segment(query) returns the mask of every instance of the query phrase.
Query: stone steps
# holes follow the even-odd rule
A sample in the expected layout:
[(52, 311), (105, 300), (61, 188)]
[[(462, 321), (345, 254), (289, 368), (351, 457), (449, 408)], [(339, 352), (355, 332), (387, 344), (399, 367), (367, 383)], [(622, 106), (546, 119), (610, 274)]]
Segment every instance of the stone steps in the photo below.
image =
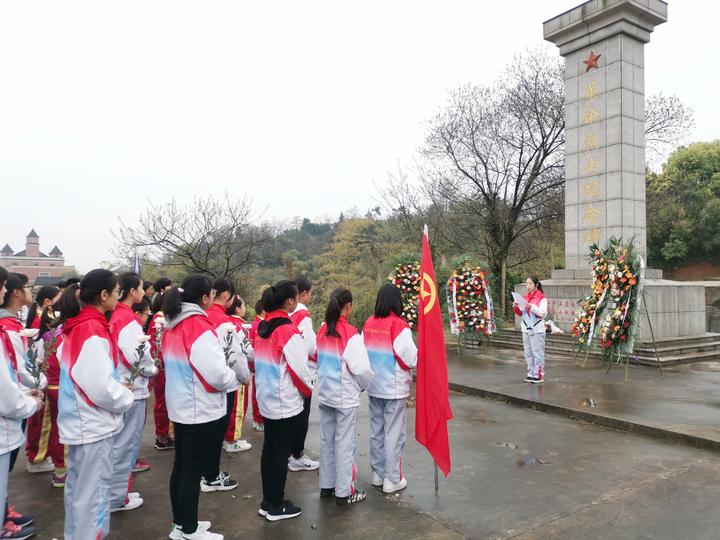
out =
[[(660, 365), (666, 366), (705, 361), (711, 361), (720, 360), (720, 334), (707, 334), (702, 335), (662, 339), (657, 341), (657, 353), (660, 360)], [(546, 342), (546, 352), (550, 354), (574, 357), (577, 349), (574, 338), (569, 334), (548, 335)], [(521, 331), (512, 329), (502, 331), (492, 338), (492, 346), (502, 349), (523, 350)], [(634, 362), (650, 366), (658, 366), (653, 343), (639, 342), (636, 348)], [(589, 353), (592, 358), (601, 358), (602, 354), (599, 349), (595, 348)], [(584, 358), (586, 352), (579, 353), (577, 358)], [(473, 345), (465, 343), (464, 347), (473, 349)]]

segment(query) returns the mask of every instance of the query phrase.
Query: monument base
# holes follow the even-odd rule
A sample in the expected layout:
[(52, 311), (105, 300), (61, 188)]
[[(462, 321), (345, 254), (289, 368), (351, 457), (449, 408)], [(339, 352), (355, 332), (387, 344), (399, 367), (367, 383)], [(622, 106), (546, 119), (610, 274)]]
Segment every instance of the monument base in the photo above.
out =
[[(706, 333), (705, 292), (703, 285), (649, 278), (662, 275), (660, 270), (647, 270), (643, 289), (655, 339), (659, 340), (678, 337), (698, 336)], [(591, 282), (588, 270), (555, 270), (551, 279), (542, 281), (544, 293), (548, 300), (549, 317), (564, 331), (569, 333), (580, 302), (591, 293)], [(647, 318), (644, 314), (645, 307), (641, 303), (639, 313), (641, 314), (638, 338), (641, 342), (650, 342), (652, 338)], [(516, 292), (526, 294), (526, 287), (522, 284), (515, 287)], [(574, 277), (568, 279), (571, 271)], [(577, 274), (583, 274), (582, 278)]]

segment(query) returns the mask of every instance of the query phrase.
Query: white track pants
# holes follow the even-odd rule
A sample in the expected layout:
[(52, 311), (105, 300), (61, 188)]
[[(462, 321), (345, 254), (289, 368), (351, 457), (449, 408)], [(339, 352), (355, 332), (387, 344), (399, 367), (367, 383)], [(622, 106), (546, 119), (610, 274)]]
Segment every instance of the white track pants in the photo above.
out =
[(406, 436), (406, 398), (400, 399), (386, 399), (369, 397), (370, 426), (371, 430), (370, 441), (370, 460), (372, 470), (382, 478), (397, 484), (402, 478), (402, 457)]

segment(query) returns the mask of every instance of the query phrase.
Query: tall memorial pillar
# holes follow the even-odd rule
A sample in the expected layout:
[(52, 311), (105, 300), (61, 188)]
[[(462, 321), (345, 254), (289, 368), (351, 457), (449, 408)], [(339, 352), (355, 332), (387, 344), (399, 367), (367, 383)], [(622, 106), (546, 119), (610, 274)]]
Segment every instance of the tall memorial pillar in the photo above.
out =
[[(644, 47), (656, 26), (667, 21), (667, 4), (659, 0), (591, 0), (543, 23), (544, 38), (556, 44), (565, 61), (565, 124), (566, 128), (565, 203), (565, 269), (553, 271), (552, 279), (543, 283), (551, 305), (550, 317), (568, 332), (577, 308), (577, 302), (589, 294), (591, 278), (588, 256), (590, 244), (597, 242), (603, 248), (610, 237), (633, 239), (636, 251), (646, 254)], [(645, 286), (655, 337), (677, 337), (705, 333), (704, 288), (663, 280), (660, 270), (647, 270)], [(650, 339), (647, 323), (644, 319), (640, 331), (640, 340)]]

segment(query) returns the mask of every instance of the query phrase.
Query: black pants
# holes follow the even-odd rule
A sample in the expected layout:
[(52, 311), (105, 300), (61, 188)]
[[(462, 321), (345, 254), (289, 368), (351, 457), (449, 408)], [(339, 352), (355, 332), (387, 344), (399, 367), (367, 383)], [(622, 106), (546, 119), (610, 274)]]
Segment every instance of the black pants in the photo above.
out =
[(208, 460), (209, 449), (208, 444), (216, 435), (221, 419), (216, 421), (200, 424), (174, 424), (175, 438), (175, 452), (174, 463), (170, 481), (170, 496), (174, 523), (181, 526), (184, 532), (191, 534), (197, 530), (198, 504), (200, 489), (200, 481), (204, 467)]
[(301, 420), (302, 412), (294, 417), (278, 420), (264, 419), (264, 442), (261, 457), (261, 470), (263, 493), (263, 500), (275, 508), (281, 506), (284, 499), (284, 492), (288, 469), (288, 460)]
[(311, 404), (311, 396), (304, 398), (304, 404), (303, 411), (299, 414), (300, 418), (297, 430), (291, 451), (293, 457), (299, 459), (304, 453), (305, 442), (309, 426), (309, 419)]
[(227, 403), (225, 416), (218, 420), (217, 431), (214, 436), (208, 452), (208, 458), (203, 468), (203, 475), (208, 482), (216, 479), (219, 475), (223, 441), (229, 424), (230, 415), (234, 406), (237, 390), (226, 394)]

